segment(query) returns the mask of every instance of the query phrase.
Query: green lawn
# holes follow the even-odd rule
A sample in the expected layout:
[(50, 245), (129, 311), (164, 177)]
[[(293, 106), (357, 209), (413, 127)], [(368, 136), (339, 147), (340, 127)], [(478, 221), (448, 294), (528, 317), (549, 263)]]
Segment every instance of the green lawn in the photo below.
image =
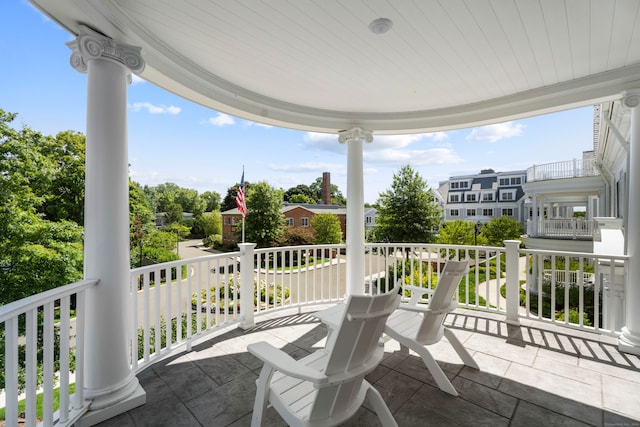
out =
[[(36, 408), (36, 414), (37, 418), (42, 419), (43, 410), (42, 406), (43, 402), (43, 394), (41, 393), (37, 395)], [(54, 403), (54, 412), (59, 408), (59, 387), (54, 390), (54, 397), (53, 395)], [(23, 399), (18, 402), (18, 413), (24, 412), (26, 407), (26, 401)], [(0, 408), (0, 420), (5, 420), (5, 407)], [(75, 384), (70, 384), (70, 393), (72, 394), (75, 390)]]

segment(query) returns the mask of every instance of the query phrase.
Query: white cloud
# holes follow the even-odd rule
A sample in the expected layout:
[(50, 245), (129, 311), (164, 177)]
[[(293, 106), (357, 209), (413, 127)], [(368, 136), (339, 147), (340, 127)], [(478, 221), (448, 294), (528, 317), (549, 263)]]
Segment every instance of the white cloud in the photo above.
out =
[(428, 134), (426, 135), (435, 141), (438, 142), (446, 140), (449, 138), (447, 133), (445, 132), (437, 132)]
[(176, 115), (181, 112), (181, 108), (176, 106), (154, 105), (148, 102), (136, 102), (131, 107), (132, 112), (138, 112), (145, 109), (151, 114), (165, 114)]
[(456, 152), (449, 148), (432, 148), (424, 150), (400, 150), (388, 149), (369, 152), (364, 154), (364, 158), (367, 162), (380, 164), (395, 165), (393, 166), (408, 164), (416, 166), (453, 164), (462, 162), (463, 160)]
[(212, 125), (222, 127), (228, 125), (232, 125), (236, 122), (235, 121), (233, 117), (227, 114), (223, 113), (218, 113), (218, 115), (214, 117), (212, 117), (206, 120), (206, 122)]
[(509, 138), (522, 135), (524, 127), (523, 124), (512, 122), (505, 122), (476, 128), (475, 127), (466, 138), (466, 140), (473, 141), (487, 141), (492, 143), (504, 138)]
[(312, 172), (334, 170), (342, 169), (346, 166), (343, 164), (323, 163), (319, 162), (305, 162), (307, 163), (293, 164), (270, 164), (269, 167), (270, 169), (275, 171), (292, 172)]
[(244, 121), (244, 125), (248, 127), (255, 126), (268, 129), (273, 128), (273, 126), (257, 122), (246, 120)]

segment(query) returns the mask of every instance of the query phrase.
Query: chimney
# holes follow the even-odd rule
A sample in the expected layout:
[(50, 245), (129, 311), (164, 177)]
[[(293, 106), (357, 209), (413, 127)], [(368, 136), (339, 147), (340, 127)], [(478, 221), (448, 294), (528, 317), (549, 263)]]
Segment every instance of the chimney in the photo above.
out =
[(322, 183), (322, 198), (323, 204), (330, 205), (331, 205), (331, 196), (330, 177), (330, 173), (328, 172), (323, 172)]

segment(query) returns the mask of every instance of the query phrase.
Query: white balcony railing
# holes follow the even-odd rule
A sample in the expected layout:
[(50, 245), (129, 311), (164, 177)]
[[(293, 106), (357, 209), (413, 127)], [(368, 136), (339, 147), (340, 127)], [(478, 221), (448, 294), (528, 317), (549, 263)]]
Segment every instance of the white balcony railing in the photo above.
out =
[[(84, 357), (83, 346), (85, 334), (84, 325), (85, 301), (85, 291), (98, 283), (98, 280), (84, 280), (23, 299), (0, 307), (0, 324), (4, 333), (4, 401), (6, 420), (10, 420), (7, 425), (17, 424), (18, 415), (18, 399), (23, 397), (25, 401), (25, 414), (24, 425), (36, 426), (36, 393), (42, 391), (42, 411), (41, 418), (43, 426), (62, 425), (70, 425), (87, 410), (89, 402), (84, 401)], [(57, 408), (54, 403), (54, 388), (59, 388), (59, 404)], [(75, 393), (70, 393), (70, 382), (73, 378), (75, 385)], [(39, 371), (42, 376), (40, 385), (38, 380)], [(75, 369), (73, 369), (71, 360), (75, 360)], [(70, 315), (73, 308), (75, 316)], [(20, 390), (24, 390), (21, 397)]]
[[(251, 327), (254, 317), (286, 309), (300, 309), (305, 306), (340, 302), (346, 292), (346, 245), (299, 246), (253, 250), (253, 245), (242, 246), (240, 251), (171, 262), (134, 269), (130, 275), (132, 317), (130, 342), (132, 369), (138, 372), (178, 348), (190, 348), (194, 340), (210, 332), (231, 325)], [(522, 317), (597, 333), (615, 334), (620, 330), (624, 316), (624, 286), (629, 257), (518, 249), (518, 242), (512, 242), (506, 247), (496, 247), (420, 244), (366, 244), (365, 249), (365, 275), (363, 282), (365, 293), (381, 292), (406, 283), (434, 287), (447, 259), (470, 259), (470, 271), (461, 281), (457, 298), (460, 307), (503, 314), (512, 324)], [(82, 393), (84, 291), (98, 282), (88, 280), (0, 307), (0, 316), (5, 332), (7, 418), (17, 417), (18, 373), (20, 369), (27, 369), (26, 394), (27, 416), (34, 419), (36, 389), (35, 370), (36, 339), (33, 330), (39, 310), (45, 313), (45, 381), (43, 387), (47, 409), (44, 425), (52, 425), (56, 419), (71, 419), (86, 408)], [(53, 342), (52, 333), (59, 326), (61, 361), (59, 371), (61, 389), (68, 390), (70, 370), (66, 361), (73, 352), (76, 362), (76, 392), (74, 398), (61, 392), (60, 411), (54, 417), (51, 399), (54, 386), (53, 352), (47, 344)], [(73, 294), (77, 296), (76, 318), (72, 318), (66, 308)], [(27, 318), (26, 332), (19, 330), (20, 316)], [(52, 317), (58, 300), (62, 311), (59, 319)], [(27, 359), (19, 355), (23, 340), (27, 348)], [(75, 322), (75, 338), (70, 334), (68, 324)]]
[[(579, 218), (564, 218), (542, 219), (538, 220), (537, 234), (531, 237), (535, 236), (565, 239), (589, 239), (593, 238), (594, 230), (597, 225), (597, 221)], [(528, 232), (530, 229), (530, 219), (527, 224)]]
[(538, 165), (535, 165), (527, 169), (527, 182), (539, 181), (557, 179), (574, 178), (600, 175), (596, 165), (595, 159), (591, 158), (577, 159)]

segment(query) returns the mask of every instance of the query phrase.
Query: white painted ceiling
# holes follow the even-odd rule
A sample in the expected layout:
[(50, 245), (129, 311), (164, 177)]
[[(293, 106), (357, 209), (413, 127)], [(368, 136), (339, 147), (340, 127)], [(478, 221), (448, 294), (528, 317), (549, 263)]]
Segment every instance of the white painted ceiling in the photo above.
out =
[[(616, 99), (625, 89), (640, 88), (640, 0), (629, 0), (201, 0), (29, 0), (74, 35), (80, 23), (120, 42), (141, 47), (146, 66), (140, 76), (167, 90), (221, 112), (264, 123), (306, 130), (332, 132), (357, 126), (379, 133), (408, 133), (450, 129), (496, 122)], [(381, 17), (390, 19), (394, 24), (387, 34), (376, 35), (368, 29), (370, 22)]]

